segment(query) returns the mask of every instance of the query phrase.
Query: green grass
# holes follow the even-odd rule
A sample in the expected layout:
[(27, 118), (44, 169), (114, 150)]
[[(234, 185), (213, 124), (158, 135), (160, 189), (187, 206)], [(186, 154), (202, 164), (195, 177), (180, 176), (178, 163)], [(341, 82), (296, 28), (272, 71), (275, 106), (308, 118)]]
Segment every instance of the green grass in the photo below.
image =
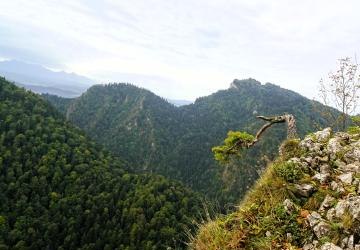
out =
[[(292, 192), (288, 189), (289, 183), (275, 171), (276, 163), (269, 167), (250, 192), (246, 196), (240, 205), (238, 211), (230, 215), (220, 217), (215, 220), (206, 223), (199, 228), (197, 236), (193, 238), (190, 244), (190, 248), (196, 250), (218, 250), (247, 249), (278, 249), (285, 248), (290, 249), (293, 247), (301, 244), (301, 240), (309, 236), (304, 224), (304, 218), (301, 218), (298, 209), (291, 214), (287, 214), (283, 206), (283, 201), (288, 198), (292, 197)], [(291, 233), (292, 239), (287, 240), (286, 233)]]

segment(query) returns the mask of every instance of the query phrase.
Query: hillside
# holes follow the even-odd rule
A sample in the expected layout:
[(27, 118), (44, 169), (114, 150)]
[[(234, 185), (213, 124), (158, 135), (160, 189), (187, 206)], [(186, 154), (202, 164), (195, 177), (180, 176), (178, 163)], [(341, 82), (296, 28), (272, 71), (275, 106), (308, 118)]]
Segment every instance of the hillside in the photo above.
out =
[(295, 114), (298, 124), (298, 131), (303, 135), (319, 127), (325, 126), (327, 122), (320, 113), (324, 107), (319, 105), (319, 110), (315, 110), (312, 101), (296, 93), (268, 83), (264, 85), (253, 79), (234, 80), (229, 89), (223, 90), (206, 97), (199, 98), (192, 104), (180, 107), (176, 107), (165, 100), (144, 89), (126, 84), (114, 84), (93, 86), (80, 97), (73, 100), (67, 110), (63, 110), (69, 120), (84, 130), (91, 137), (117, 155), (124, 156), (125, 160), (132, 163), (133, 168), (141, 172), (155, 172), (183, 182), (193, 189), (204, 193), (222, 203), (237, 201), (258, 177), (258, 172), (264, 168), (268, 159), (272, 159), (277, 153), (278, 144), (284, 139), (285, 131), (284, 127), (280, 125), (268, 132), (268, 136), (252, 150), (239, 162), (221, 167), (214, 161), (211, 149), (214, 145), (219, 144), (229, 130), (241, 130), (253, 133), (262, 123), (255, 118), (255, 114), (270, 115), (289, 113)]
[(191, 243), (191, 249), (197, 250), (266, 249), (293, 249), (316, 250), (360, 250), (360, 140), (359, 128), (354, 135), (341, 132), (333, 133), (331, 129), (326, 129), (306, 136), (304, 140), (291, 140), (285, 141), (280, 150), (280, 157), (270, 165), (251, 191), (247, 195), (240, 205), (237, 211), (226, 216), (222, 216), (201, 226), (197, 234)]
[(185, 248), (186, 232), (192, 228), (191, 224), (201, 215), (202, 207), (201, 197), (178, 183), (170, 181), (163, 177), (149, 174), (137, 175), (125, 171), (123, 160), (112, 156), (86, 137), (83, 132), (66, 122), (61, 114), (39, 96), (19, 88), (0, 77), (0, 249), (169, 249), (168, 247), (179, 249)]

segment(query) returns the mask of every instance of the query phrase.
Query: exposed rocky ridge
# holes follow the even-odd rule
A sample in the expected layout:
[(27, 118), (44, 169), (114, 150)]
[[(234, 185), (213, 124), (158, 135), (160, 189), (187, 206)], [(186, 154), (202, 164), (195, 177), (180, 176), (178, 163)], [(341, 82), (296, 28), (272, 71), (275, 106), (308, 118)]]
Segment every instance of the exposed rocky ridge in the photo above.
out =
[[(313, 211), (309, 211), (307, 218), (308, 226), (312, 231), (314, 235), (308, 243), (304, 244), (303, 249), (308, 250), (319, 249), (323, 250), (328, 249), (344, 249), (351, 250), (360, 249), (360, 146), (359, 135), (352, 135), (345, 133), (336, 133), (333, 137), (330, 127), (324, 130), (308, 136), (299, 144), (301, 149), (306, 152), (307, 157), (293, 158), (289, 160), (300, 165), (304, 171), (309, 172), (315, 184), (303, 184), (311, 186), (313, 190), (320, 187), (328, 191), (319, 208)], [(286, 205), (287, 207), (293, 202), (287, 201)]]
[(270, 166), (256, 185), (243, 201), (237, 212), (210, 222), (202, 226), (191, 245), (193, 249), (279, 249), (328, 250), (360, 250), (360, 134), (351, 134), (342, 132), (334, 133), (329, 127), (321, 131), (308, 135), (302, 140), (292, 140), (284, 142), (280, 148), (280, 158)]

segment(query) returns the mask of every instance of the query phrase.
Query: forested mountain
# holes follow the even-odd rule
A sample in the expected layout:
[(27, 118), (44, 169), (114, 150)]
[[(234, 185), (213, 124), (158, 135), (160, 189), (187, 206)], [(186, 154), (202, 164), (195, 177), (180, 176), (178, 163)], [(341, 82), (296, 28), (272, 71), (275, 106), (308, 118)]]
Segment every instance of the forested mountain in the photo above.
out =
[(169, 181), (163, 177), (149, 174), (137, 175), (125, 171), (123, 161), (113, 157), (89, 139), (78, 129), (64, 120), (63, 116), (39, 96), (19, 88), (0, 77), (0, 249), (170, 249), (183, 249), (186, 238), (185, 230), (201, 212), (200, 196), (176, 182)]
[(234, 80), (229, 89), (223, 90), (206, 97), (199, 98), (192, 104), (180, 107), (176, 107), (165, 100), (146, 90), (127, 84), (113, 84), (93, 86), (80, 97), (72, 100), (67, 109), (60, 107), (71, 122), (84, 129), (86, 133), (114, 153), (123, 157), (138, 171), (155, 172), (183, 182), (195, 190), (200, 191), (221, 202), (237, 201), (258, 176), (258, 172), (265, 167), (268, 158), (272, 158), (277, 152), (278, 145), (284, 138), (286, 132), (284, 125), (278, 125), (264, 136), (264, 140), (260, 142), (244, 156), (242, 160), (225, 166), (220, 166), (214, 161), (211, 148), (221, 142), (229, 130), (240, 130), (254, 133), (263, 123), (256, 119), (255, 115), (274, 115), (288, 113), (295, 115), (299, 132), (301, 136), (327, 123), (321, 114), (323, 107), (319, 104), (315, 110), (312, 101), (296, 93), (269, 83), (263, 85), (253, 79), (246, 80)]

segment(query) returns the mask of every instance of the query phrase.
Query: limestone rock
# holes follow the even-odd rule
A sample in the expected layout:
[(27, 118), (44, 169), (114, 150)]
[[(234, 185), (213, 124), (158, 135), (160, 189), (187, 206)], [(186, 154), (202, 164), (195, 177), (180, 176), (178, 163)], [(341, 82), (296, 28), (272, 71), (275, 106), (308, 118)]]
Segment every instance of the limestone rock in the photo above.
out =
[(343, 174), (342, 174), (337, 177), (341, 180), (342, 184), (343, 183), (347, 185), (351, 185), (352, 183), (353, 177), (353, 173), (351, 172)]
[(320, 222), (316, 225), (314, 226), (313, 230), (318, 239), (319, 239), (325, 236), (330, 232), (331, 228), (331, 226), (327, 223), (323, 221)]
[(360, 160), (360, 148), (352, 148), (351, 150), (345, 153), (344, 158), (347, 163), (353, 163)]
[(360, 173), (360, 165), (359, 167), (358, 163), (354, 163), (346, 165), (344, 164), (339, 167), (339, 170), (343, 172), (344, 173), (350, 173), (348, 172), (356, 173)]
[(328, 221), (332, 221), (334, 220), (336, 216), (336, 212), (335, 208), (330, 208), (327, 213), (326, 216), (326, 217)]
[(305, 197), (309, 197), (315, 190), (315, 188), (310, 184), (305, 184), (299, 185), (301, 184), (295, 184), (296, 193), (297, 193), (302, 196)]
[(320, 173), (323, 174), (329, 174), (331, 170), (330, 166), (327, 164), (322, 164), (320, 167)]
[(330, 139), (327, 146), (327, 150), (330, 155), (331, 159), (335, 159), (337, 154), (338, 153), (342, 151), (343, 149), (342, 144), (341, 146), (341, 141), (339, 140), (340, 139), (335, 137)]
[(286, 199), (283, 203), (285, 211), (289, 214), (291, 214), (296, 210), (296, 206), (290, 199)]
[(322, 153), (321, 148), (322, 148), (320, 143), (316, 142), (315, 143), (312, 137), (308, 136), (306, 138), (299, 143), (300, 148), (306, 151), (311, 153), (315, 153), (317, 155), (322, 155)]
[(342, 216), (346, 213), (344, 212), (349, 212), (353, 219), (353, 220), (358, 219), (356, 220), (360, 220), (360, 196), (355, 196), (351, 197), (351, 196), (339, 201), (336, 206), (335, 209), (335, 214), (337, 218), (342, 218)]
[(322, 184), (324, 184), (329, 180), (330, 176), (330, 174), (328, 173), (318, 173), (316, 174), (311, 178), (318, 181)]
[(320, 214), (316, 212), (313, 212), (307, 216), (307, 219), (311, 227), (313, 227), (319, 223), (322, 219), (322, 218)]
[(331, 136), (332, 131), (333, 130), (329, 127), (321, 131), (319, 131), (315, 133), (314, 134), (317, 141), (321, 143), (325, 143), (329, 140)]
[(332, 190), (340, 193), (344, 193), (345, 191), (345, 190), (341, 182), (337, 183), (339, 182), (332, 181), (330, 185), (331, 189)]
[(343, 250), (343, 249), (339, 247), (332, 243), (325, 243), (321, 248), (321, 250)]
[(321, 205), (319, 210), (320, 212), (324, 211), (330, 207), (331, 207), (332, 204), (335, 200), (335, 198), (329, 195), (327, 195)]

